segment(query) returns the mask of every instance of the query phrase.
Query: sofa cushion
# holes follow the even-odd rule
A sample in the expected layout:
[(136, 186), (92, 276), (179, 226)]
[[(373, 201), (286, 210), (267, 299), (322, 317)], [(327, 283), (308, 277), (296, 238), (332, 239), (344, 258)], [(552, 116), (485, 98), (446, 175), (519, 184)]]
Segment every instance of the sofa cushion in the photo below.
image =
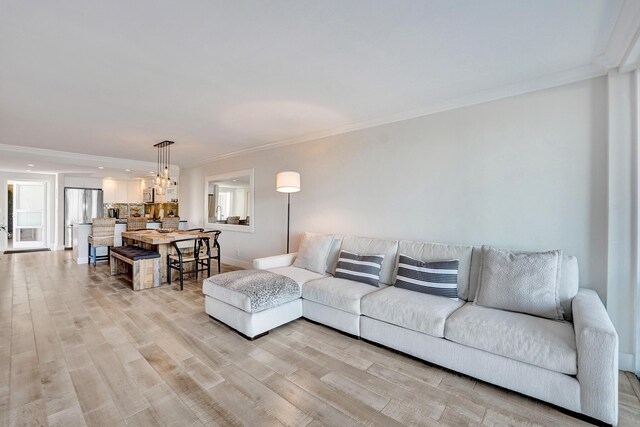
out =
[(291, 266), (289, 267), (282, 267), (270, 269), (267, 270), (290, 278), (297, 282), (300, 286), (309, 281), (320, 279), (328, 276), (325, 274), (320, 274), (301, 268)]
[(564, 374), (577, 375), (577, 355), (574, 329), (571, 323), (563, 321), (555, 321), (538, 317), (483, 307), (468, 303), (463, 307), (456, 311), (447, 319), (445, 329), (445, 338), (453, 342), (499, 355)]
[[(558, 291), (560, 302), (564, 312), (564, 319), (572, 321), (572, 302), (579, 289), (579, 269), (578, 262), (576, 257), (563, 254), (561, 272), (561, 277)], [(479, 278), (480, 266), (482, 262), (482, 251), (481, 247), (474, 247), (472, 256), (469, 286), (469, 296), (467, 301), (473, 301), (475, 298)]]
[(335, 277), (346, 279), (368, 284), (373, 286), (378, 287), (380, 279), (380, 272), (382, 264), (384, 260), (384, 255), (361, 255), (347, 251), (341, 250), (335, 272)]
[(330, 248), (327, 258), (327, 267), (326, 272), (332, 275), (334, 274), (338, 259), (342, 243), (343, 235), (334, 235), (333, 241)]
[(561, 270), (561, 278), (558, 293), (559, 291), (559, 297), (564, 313), (564, 319), (571, 321), (573, 320), (572, 311), (572, 302), (579, 289), (579, 271), (577, 258), (574, 256), (568, 256), (564, 255), (563, 258)]
[(469, 283), (468, 296), (467, 301), (474, 301), (476, 296), (478, 283), (479, 279), (480, 267), (482, 260), (482, 248), (479, 246), (474, 246), (473, 249), (471, 262)]
[(306, 231), (299, 248), (298, 253), (293, 265), (296, 267), (303, 268), (323, 275), (326, 271), (327, 256), (331, 247), (333, 240), (333, 236), (331, 235), (307, 232)]
[(362, 315), (405, 328), (420, 332), (436, 337), (444, 337), (446, 319), (455, 311), (464, 305), (465, 301), (453, 300), (428, 294), (417, 293), (412, 291), (395, 287), (389, 287), (367, 295), (362, 298), (361, 307)]
[(128, 258), (134, 261), (159, 258), (162, 256), (158, 252), (134, 246), (120, 246), (111, 248), (111, 252), (113, 252)]
[(433, 261), (450, 260), (455, 259), (459, 261), (458, 270), (458, 297), (465, 300), (469, 299), (469, 287), (470, 273), (473, 246), (443, 244), (402, 240), (399, 243), (398, 253), (423, 261)]
[(343, 250), (362, 255), (384, 255), (384, 259), (382, 263), (380, 274), (380, 283), (388, 285), (393, 284), (393, 277), (396, 265), (396, 261), (398, 245), (398, 241), (394, 240), (387, 240), (349, 236), (345, 236), (342, 240), (341, 250)]
[(361, 315), (361, 300), (363, 296), (379, 290), (379, 288), (366, 284), (344, 279), (332, 277), (311, 281), (304, 284), (302, 290), (302, 297), (304, 299), (318, 303), (354, 314)]
[(559, 320), (563, 319), (563, 310), (560, 304), (559, 293), (562, 259), (562, 252), (558, 250), (545, 252), (516, 253), (487, 246), (483, 246), (479, 282), (475, 300), (475, 304), (487, 307), (519, 312)]
[(458, 301), (457, 286), (458, 266), (459, 260), (425, 261), (425, 262), (400, 254), (398, 262), (398, 270), (394, 286), (412, 291), (446, 297)]

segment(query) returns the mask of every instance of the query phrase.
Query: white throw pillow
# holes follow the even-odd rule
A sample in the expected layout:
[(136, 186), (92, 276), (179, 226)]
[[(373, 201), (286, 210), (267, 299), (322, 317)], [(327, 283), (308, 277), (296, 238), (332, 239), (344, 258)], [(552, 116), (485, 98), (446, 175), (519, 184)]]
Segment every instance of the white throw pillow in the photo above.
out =
[(327, 257), (333, 241), (333, 235), (320, 234), (316, 233), (306, 232), (299, 248), (298, 253), (293, 265), (296, 267), (302, 268), (321, 274), (325, 274)]
[(563, 310), (560, 303), (559, 290), (561, 276), (562, 252), (558, 250), (546, 252), (530, 253), (519, 253), (482, 246), (482, 263), (480, 269), (478, 288), (474, 304), (482, 306), (529, 314), (556, 320), (563, 320)]

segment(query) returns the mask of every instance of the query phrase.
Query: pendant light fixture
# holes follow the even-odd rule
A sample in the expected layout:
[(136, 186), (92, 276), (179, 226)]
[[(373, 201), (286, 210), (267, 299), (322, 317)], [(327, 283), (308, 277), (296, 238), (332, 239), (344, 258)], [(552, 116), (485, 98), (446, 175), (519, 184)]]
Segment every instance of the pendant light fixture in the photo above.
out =
[(167, 189), (171, 189), (176, 183), (170, 178), (170, 146), (174, 144), (174, 141), (163, 141), (154, 145), (157, 149), (157, 174), (154, 181), (155, 194), (162, 195), (166, 194)]

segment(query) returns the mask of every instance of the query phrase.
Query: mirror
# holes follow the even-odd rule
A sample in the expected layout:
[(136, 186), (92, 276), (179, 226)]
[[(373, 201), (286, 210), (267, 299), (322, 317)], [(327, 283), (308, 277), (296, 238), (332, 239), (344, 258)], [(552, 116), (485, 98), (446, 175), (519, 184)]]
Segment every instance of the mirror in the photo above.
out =
[(249, 232), (253, 232), (254, 176), (254, 171), (252, 169), (205, 177), (205, 219), (207, 228)]

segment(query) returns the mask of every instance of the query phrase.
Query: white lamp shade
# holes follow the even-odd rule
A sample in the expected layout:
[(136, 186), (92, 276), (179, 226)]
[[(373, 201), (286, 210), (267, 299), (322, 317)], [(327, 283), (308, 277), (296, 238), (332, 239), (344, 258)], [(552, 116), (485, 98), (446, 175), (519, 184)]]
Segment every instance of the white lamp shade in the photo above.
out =
[(299, 192), (300, 190), (300, 175), (298, 172), (290, 171), (285, 171), (277, 174), (276, 179), (276, 188), (278, 192), (288, 193)]

